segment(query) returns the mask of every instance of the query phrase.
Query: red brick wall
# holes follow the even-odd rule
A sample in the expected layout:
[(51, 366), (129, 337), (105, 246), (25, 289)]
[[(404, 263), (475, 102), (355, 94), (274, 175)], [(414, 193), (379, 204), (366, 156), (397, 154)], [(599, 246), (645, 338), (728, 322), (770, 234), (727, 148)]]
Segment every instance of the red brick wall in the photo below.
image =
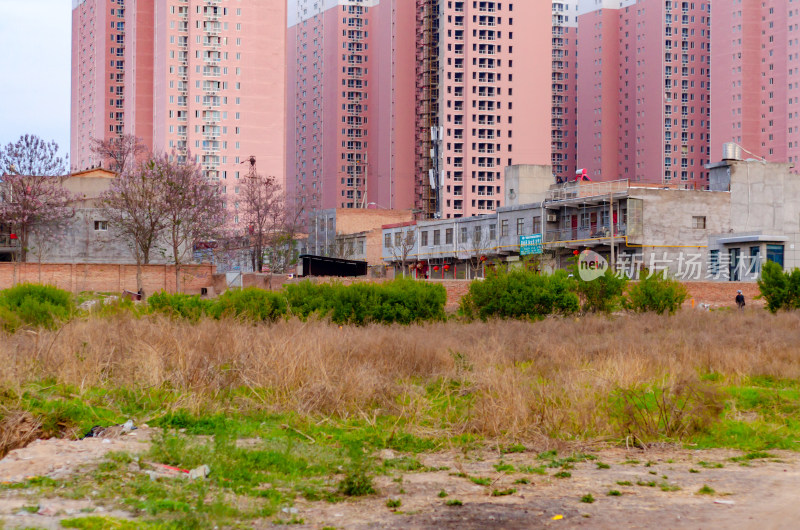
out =
[[(137, 291), (136, 265), (102, 264), (47, 264), (25, 263), (17, 265), (17, 283), (27, 282), (48, 284), (73, 292), (89, 291), (102, 292), (120, 292), (124, 290)], [(144, 265), (142, 272), (145, 293), (150, 294), (162, 290), (175, 292), (175, 270), (173, 266), (161, 265)], [(181, 276), (183, 291), (189, 293), (199, 293), (201, 288), (211, 286), (213, 275), (216, 269), (212, 264), (182, 266)], [(0, 263), (0, 289), (11, 287), (13, 283), (15, 265), (11, 263)]]

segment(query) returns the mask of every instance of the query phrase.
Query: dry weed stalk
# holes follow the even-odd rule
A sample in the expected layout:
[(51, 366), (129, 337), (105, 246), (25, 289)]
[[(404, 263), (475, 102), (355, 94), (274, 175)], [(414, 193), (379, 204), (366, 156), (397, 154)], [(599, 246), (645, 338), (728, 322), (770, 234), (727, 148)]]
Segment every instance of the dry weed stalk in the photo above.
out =
[[(537, 437), (569, 433), (577, 437), (602, 437), (620, 433), (607, 404), (621, 390), (661, 381), (669, 389), (702, 373), (717, 372), (733, 383), (743, 376), (800, 377), (799, 315), (752, 312), (741, 314), (685, 312), (670, 318), (646, 315), (617, 318), (552, 319), (533, 324), (523, 322), (445, 323), (407, 327), (396, 326), (340, 327), (324, 322), (284, 322), (260, 327), (233, 321), (203, 321), (196, 325), (163, 318), (119, 318), (78, 320), (58, 332), (19, 333), (0, 337), (0, 387), (18, 391), (24, 384), (50, 379), (84, 390), (92, 387), (146, 389), (167, 387), (182, 395), (176, 406), (196, 411), (257, 409), (373, 418), (377, 411), (402, 415), (413, 424), (428, 415), (426, 429), (437, 428), (455, 432), (477, 432), (492, 436)], [(450, 392), (449, 382), (458, 382), (457, 396), (469, 400), (469, 406), (450, 401), (430, 419), (432, 399)]]

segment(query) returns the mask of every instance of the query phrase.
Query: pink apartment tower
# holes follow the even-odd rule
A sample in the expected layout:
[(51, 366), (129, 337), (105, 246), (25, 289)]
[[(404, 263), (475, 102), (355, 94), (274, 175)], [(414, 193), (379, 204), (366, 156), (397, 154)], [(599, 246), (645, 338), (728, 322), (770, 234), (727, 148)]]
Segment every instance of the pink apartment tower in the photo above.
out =
[(123, 0), (73, 0), (72, 23), (71, 135), (70, 164), (73, 170), (84, 170), (102, 162), (91, 154), (90, 138), (105, 139), (122, 133), (124, 121), (124, 62), (125, 40), (125, 9)]
[(307, 208), (415, 208), (420, 218), (458, 217), (491, 212), (502, 204), (504, 166), (515, 164), (550, 165), (551, 61), (549, 53), (531, 53), (551, 48), (551, 7), (544, 2), (518, 1), (401, 0), (291, 0), (289, 10), (289, 107), (295, 118), (288, 123), (289, 165), (289, 188)]
[(577, 167), (577, 84), (578, 13), (579, 0), (552, 0), (552, 131), (551, 142), (553, 174), (558, 181), (565, 182), (575, 178)]
[(723, 144), (730, 142), (738, 144), (748, 153), (772, 162), (798, 162), (800, 158), (800, 7), (796, 1), (780, 0), (715, 0), (713, 13), (711, 47), (713, 84), (711, 91), (712, 102), (711, 151), (713, 160), (719, 159), (723, 152)]
[[(219, 181), (236, 222), (237, 196), (254, 157), (258, 174), (274, 177), (285, 185), (286, 51), (286, 0), (120, 0), (86, 0), (75, 7), (73, 18), (79, 22), (90, 3), (94, 6), (93, 32), (107, 31), (109, 11), (120, 15), (114, 21), (123, 36), (122, 45), (116, 45), (114, 74), (122, 74), (123, 84), (114, 84), (116, 112), (113, 129), (103, 125), (104, 135), (127, 133), (141, 137), (154, 152), (174, 152), (178, 158), (194, 156), (210, 180)], [(104, 106), (86, 107), (73, 95), (73, 152), (83, 153), (89, 137), (100, 137), (97, 121), (111, 117)], [(101, 62), (82, 45), (73, 57), (74, 65), (92, 63), (94, 70), (105, 70), (110, 61)], [(84, 109), (95, 123), (91, 131), (79, 121)], [(84, 36), (77, 30), (73, 37), (73, 48)], [(73, 66), (73, 75), (82, 78), (80, 67)], [(102, 6), (103, 16), (96, 14)]]
[(579, 16), (577, 113), (578, 117), (578, 169), (584, 168), (592, 180), (626, 180), (683, 185), (702, 189), (708, 186), (708, 172), (705, 168), (710, 156), (710, 0), (581, 0)]
[(414, 45), (415, 17), (413, 0), (289, 0), (288, 25), (288, 105), (290, 117), (287, 123), (288, 154), (287, 185), (290, 196), (309, 213), (319, 209), (344, 208), (410, 209), (414, 204), (414, 103), (415, 64)]
[(417, 42), (418, 62), (417, 97), (417, 207), (426, 216), (453, 218), (488, 213), (503, 205), (503, 176), (505, 167), (523, 164), (551, 166), (552, 108), (552, 5), (544, 1), (516, 0), (417, 0), (418, 21)]

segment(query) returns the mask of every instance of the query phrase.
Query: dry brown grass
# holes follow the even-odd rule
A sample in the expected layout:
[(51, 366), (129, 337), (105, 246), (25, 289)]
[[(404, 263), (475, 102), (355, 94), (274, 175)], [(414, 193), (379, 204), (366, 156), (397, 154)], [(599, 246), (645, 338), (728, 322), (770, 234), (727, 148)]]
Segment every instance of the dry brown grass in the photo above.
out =
[[(257, 327), (233, 321), (204, 321), (197, 325), (157, 317), (77, 320), (57, 331), (23, 332), (0, 338), (0, 389), (18, 390), (28, 383), (51, 379), (84, 390), (92, 387), (173, 388), (183, 396), (175, 405), (199, 411), (211, 408), (255, 409), (368, 417), (381, 413), (402, 415), (420, 428), (520, 437), (571, 435), (596, 439), (620, 435), (605, 404), (616, 391), (656, 382), (668, 390), (692, 385), (700, 373), (717, 372), (732, 382), (751, 375), (800, 378), (800, 314), (769, 315), (765, 312), (713, 313), (686, 311), (670, 318), (648, 315), (608, 318), (554, 319), (534, 324), (522, 322), (445, 323), (411, 327), (340, 327), (324, 322), (287, 322)], [(220, 400), (237, 389), (236, 398)]]

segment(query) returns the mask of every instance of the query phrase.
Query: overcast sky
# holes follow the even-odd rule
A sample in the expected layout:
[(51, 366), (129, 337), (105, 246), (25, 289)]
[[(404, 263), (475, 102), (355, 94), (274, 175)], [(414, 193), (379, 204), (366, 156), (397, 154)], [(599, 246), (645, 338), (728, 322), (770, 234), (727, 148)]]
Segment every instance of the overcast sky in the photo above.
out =
[(15, 141), (24, 133), (36, 134), (46, 140), (55, 140), (65, 155), (69, 150), (70, 104), (71, 18), (71, 0), (0, 0), (0, 146)]

